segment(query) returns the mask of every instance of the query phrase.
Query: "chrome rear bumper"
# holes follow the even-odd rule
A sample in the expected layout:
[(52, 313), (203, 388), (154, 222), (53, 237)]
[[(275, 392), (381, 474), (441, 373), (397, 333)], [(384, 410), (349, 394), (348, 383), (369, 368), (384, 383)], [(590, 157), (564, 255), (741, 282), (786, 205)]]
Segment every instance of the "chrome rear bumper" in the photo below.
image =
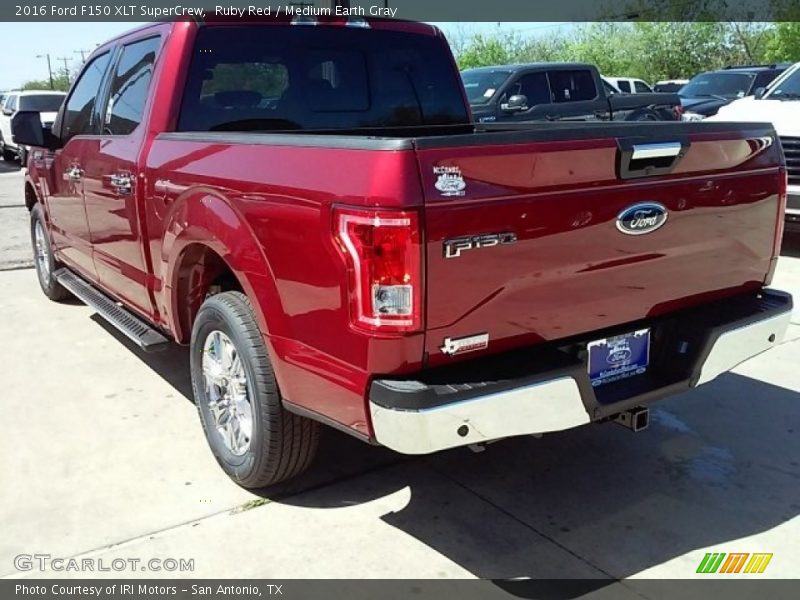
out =
[[(604, 402), (600, 390), (592, 389), (584, 364), (579, 361), (556, 357), (552, 367), (546, 370), (509, 378), (500, 376), (481, 381), (476, 375), (463, 379), (447, 373), (420, 376), (420, 380), (380, 380), (373, 382), (370, 395), (370, 409), (375, 440), (386, 447), (405, 454), (425, 454), (459, 446), (485, 442), (507, 437), (564, 430), (591, 422), (606, 419), (632, 406), (643, 405), (663, 397), (707, 382), (781, 342), (789, 325), (792, 308), (791, 295), (766, 289), (761, 295), (730, 313), (735, 317), (724, 323), (712, 323), (696, 339), (696, 350), (677, 379), (661, 378), (651, 388), (631, 380), (620, 383), (611, 400)], [(690, 328), (703, 321), (703, 311), (695, 311), (688, 320)], [(632, 392), (627, 396), (623, 386), (627, 386)]]

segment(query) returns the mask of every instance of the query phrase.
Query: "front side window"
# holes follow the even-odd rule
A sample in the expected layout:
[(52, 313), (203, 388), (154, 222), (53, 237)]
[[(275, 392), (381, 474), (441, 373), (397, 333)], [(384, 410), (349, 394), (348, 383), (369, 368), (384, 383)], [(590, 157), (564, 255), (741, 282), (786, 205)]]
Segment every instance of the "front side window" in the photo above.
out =
[(17, 107), (17, 103), (18, 97), (17, 95), (10, 95), (7, 100), (4, 109), (6, 110), (15, 111)]
[(67, 102), (63, 118), (62, 139), (64, 144), (76, 135), (95, 133), (93, 117), (97, 95), (106, 70), (109, 64), (110, 54), (106, 53), (93, 59), (86, 67), (77, 81)]
[(469, 120), (460, 85), (441, 38), (404, 32), (336, 27), (235, 26), (210, 26), (201, 29), (198, 34), (182, 103), (178, 126), (180, 131), (275, 131), (364, 129), (426, 125), (468, 124)]
[(551, 103), (551, 95), (546, 71), (526, 74), (519, 78), (511, 87), (509, 95), (520, 94), (525, 95), (528, 100), (528, 106), (531, 107), (542, 104), (547, 104)]
[(125, 45), (112, 80), (109, 99), (104, 120), (103, 133), (109, 135), (126, 135), (132, 132), (141, 121), (153, 72), (153, 67), (160, 41), (157, 36)]
[(638, 93), (649, 93), (653, 91), (643, 82), (639, 81), (635, 81), (634, 84), (635, 91)]
[(800, 99), (800, 68), (796, 68), (791, 74), (783, 78), (775, 85), (772, 88), (767, 95), (770, 99), (777, 100), (795, 100)]

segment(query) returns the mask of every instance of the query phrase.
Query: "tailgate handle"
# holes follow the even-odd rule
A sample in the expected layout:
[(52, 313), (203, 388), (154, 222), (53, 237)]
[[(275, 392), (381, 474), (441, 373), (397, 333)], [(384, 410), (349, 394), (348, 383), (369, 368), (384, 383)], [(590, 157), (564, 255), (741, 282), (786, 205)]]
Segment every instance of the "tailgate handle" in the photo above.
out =
[(670, 173), (685, 155), (690, 145), (687, 138), (661, 142), (650, 142), (640, 137), (638, 138), (618, 138), (617, 165), (617, 176), (621, 179), (629, 179), (662, 175)]
[(675, 157), (681, 152), (682, 146), (680, 142), (668, 142), (669, 143), (634, 144), (632, 153), (631, 160), (637, 160), (649, 158), (654, 158)]

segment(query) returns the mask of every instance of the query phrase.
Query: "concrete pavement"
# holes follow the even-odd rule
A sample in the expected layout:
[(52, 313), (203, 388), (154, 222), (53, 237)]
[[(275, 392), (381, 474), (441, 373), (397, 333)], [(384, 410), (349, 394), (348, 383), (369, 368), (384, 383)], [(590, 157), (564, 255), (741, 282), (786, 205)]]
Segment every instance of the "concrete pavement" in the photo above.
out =
[[(40, 293), (33, 270), (0, 271), (0, 366), (5, 384), (0, 406), (6, 418), (0, 448), (4, 459), (0, 472), (0, 576), (43, 576), (38, 572), (17, 572), (13, 558), (21, 553), (99, 559), (194, 559), (193, 572), (51, 573), (46, 576), (341, 577), (614, 577), (691, 578), (705, 552), (773, 552), (765, 577), (794, 577), (800, 544), (800, 375), (800, 315), (796, 312), (788, 341), (710, 384), (655, 405), (651, 429), (636, 435), (614, 425), (593, 425), (536, 439), (524, 438), (495, 443), (480, 455), (461, 449), (422, 458), (405, 458), (326, 430), (321, 457), (314, 469), (285, 494), (265, 499), (238, 488), (220, 471), (206, 446), (189, 392), (186, 352), (178, 347), (154, 356), (138, 352), (81, 303), (52, 304)], [(786, 248), (774, 284), (800, 297), (800, 242)]]
[(0, 160), (0, 270), (29, 267), (33, 264), (30, 248), (30, 232), (28, 222), (28, 212), (24, 204), (22, 172), (18, 163)]

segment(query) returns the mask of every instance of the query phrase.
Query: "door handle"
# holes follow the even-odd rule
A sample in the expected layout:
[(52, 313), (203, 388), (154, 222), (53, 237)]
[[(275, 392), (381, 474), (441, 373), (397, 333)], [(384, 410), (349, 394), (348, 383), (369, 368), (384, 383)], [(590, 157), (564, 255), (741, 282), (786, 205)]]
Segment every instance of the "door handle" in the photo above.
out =
[(64, 174), (66, 179), (73, 182), (80, 182), (82, 178), (83, 174), (82, 169), (76, 165), (72, 165), (66, 169)]
[(131, 174), (113, 174), (110, 179), (110, 185), (121, 194), (127, 194), (132, 191), (133, 181)]

